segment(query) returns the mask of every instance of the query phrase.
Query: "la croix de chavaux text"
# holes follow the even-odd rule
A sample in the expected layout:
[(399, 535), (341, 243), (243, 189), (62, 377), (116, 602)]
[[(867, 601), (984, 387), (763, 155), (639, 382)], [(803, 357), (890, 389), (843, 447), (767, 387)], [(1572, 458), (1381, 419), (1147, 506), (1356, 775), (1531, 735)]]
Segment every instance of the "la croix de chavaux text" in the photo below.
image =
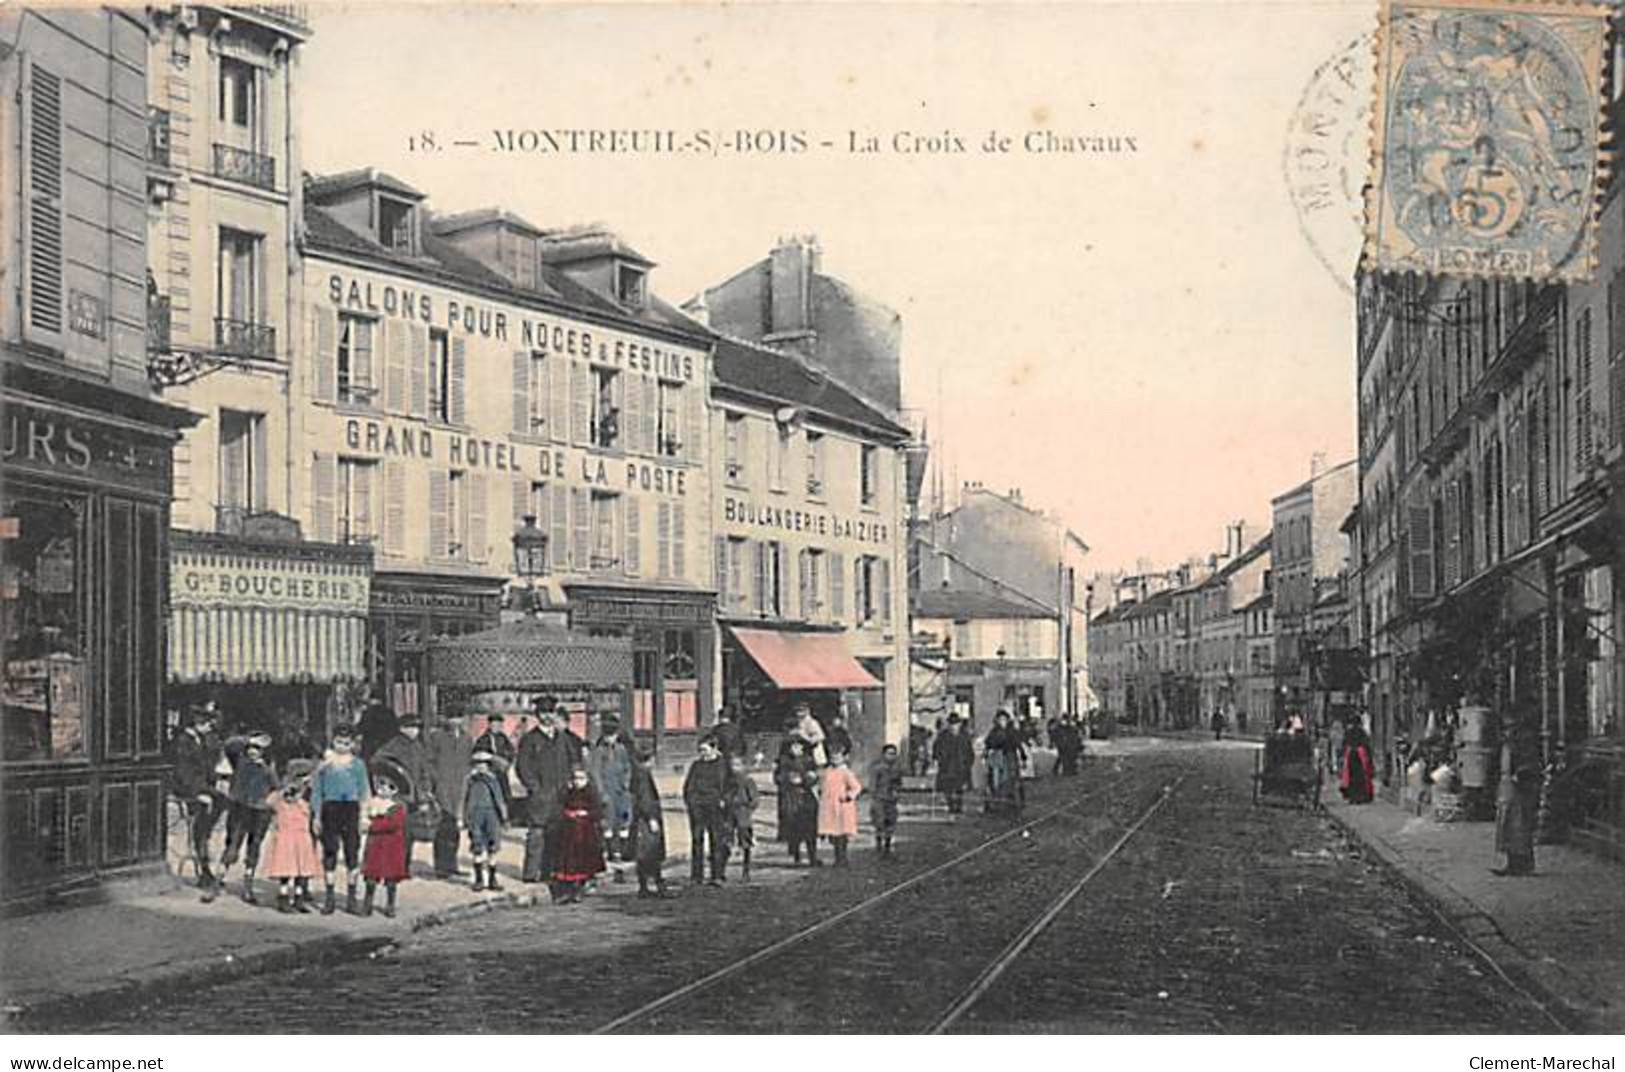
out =
[(997, 130), (973, 134), (949, 128), (922, 131), (907, 129), (875, 131), (851, 129), (831, 135), (795, 128), (663, 130), (640, 129), (499, 128), (483, 138), (452, 137), (432, 130), (423, 130), (408, 136), (408, 149), (414, 152), (437, 152), (450, 148), (541, 155), (795, 155), (830, 150), (853, 155), (885, 154), (915, 156), (960, 155), (1131, 155), (1138, 152), (1137, 136), (1120, 133), (1032, 129), (1010, 132)]

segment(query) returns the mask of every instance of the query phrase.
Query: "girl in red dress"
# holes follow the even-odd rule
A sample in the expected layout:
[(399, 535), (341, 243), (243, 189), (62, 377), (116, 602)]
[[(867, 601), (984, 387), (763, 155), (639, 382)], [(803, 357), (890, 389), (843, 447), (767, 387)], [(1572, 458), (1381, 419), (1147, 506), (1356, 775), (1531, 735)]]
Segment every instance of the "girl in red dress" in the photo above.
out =
[(372, 914), (376, 889), (379, 882), (384, 882), (386, 893), (385, 917), (394, 918), (398, 882), (409, 877), (407, 861), (407, 811), (399, 798), (411, 789), (404, 772), (391, 765), (377, 765), (372, 775), (373, 794), (366, 806), (367, 838), (362, 870), (365, 881), (365, 898), (361, 915)]
[(584, 769), (576, 768), (572, 772), (570, 781), (560, 794), (556, 825), (556, 848), (552, 855), (553, 865), (552, 877), (554, 899), (562, 903), (579, 903), (587, 880), (606, 870), (600, 828), (603, 812), (602, 804)]

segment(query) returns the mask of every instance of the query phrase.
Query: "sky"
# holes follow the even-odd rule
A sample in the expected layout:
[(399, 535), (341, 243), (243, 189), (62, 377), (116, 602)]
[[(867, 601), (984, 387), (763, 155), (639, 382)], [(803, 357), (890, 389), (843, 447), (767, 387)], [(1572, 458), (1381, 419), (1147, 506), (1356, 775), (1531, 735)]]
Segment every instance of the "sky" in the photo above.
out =
[[(975, 480), (1057, 513), (1090, 545), (1095, 569), (1173, 562), (1222, 548), (1228, 520), (1268, 523), (1271, 498), (1307, 478), (1316, 451), (1337, 464), (1354, 453), (1353, 271), (1359, 224), (1323, 208), (1306, 227), (1288, 180), (1289, 139), (1315, 74), (1376, 22), (1372, 5), (1203, 1), (1120, 4), (846, 4), (319, 7), (299, 64), (298, 125), (307, 171), (376, 166), (423, 189), (436, 213), (500, 205), (545, 228), (602, 220), (655, 262), (653, 289), (677, 303), (765, 256), (781, 236), (816, 234), (825, 269), (902, 314), (904, 405), (924, 412), (945, 487)], [(498, 148), (494, 131), (546, 129), (674, 130), (676, 142), (728, 141), (736, 130), (807, 141), (804, 152), (524, 153)], [(1022, 139), (1043, 134), (1132, 137), (1133, 152), (1028, 153)], [(967, 153), (894, 152), (896, 135), (959, 136)], [(1354, 137), (1338, 165), (1358, 176), (1367, 146)], [(1011, 138), (1010, 151), (979, 151), (992, 131)], [(850, 141), (873, 136), (882, 152), (850, 153)]]

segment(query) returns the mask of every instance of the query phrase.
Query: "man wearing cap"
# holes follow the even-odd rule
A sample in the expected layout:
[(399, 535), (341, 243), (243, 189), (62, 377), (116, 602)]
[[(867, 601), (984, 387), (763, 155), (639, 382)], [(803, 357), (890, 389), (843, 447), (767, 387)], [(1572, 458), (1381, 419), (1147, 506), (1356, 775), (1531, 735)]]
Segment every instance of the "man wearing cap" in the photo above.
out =
[(205, 891), (204, 901), (212, 901), (222, 887), (245, 842), (243, 899), (246, 904), (257, 904), (252, 883), (264, 837), (269, 828), (272, 815), (268, 797), (279, 787), (276, 775), (264, 758), (273, 741), (269, 732), (255, 731), (245, 736), (233, 737), (226, 742), (224, 751), (232, 770), (228, 792), (229, 808), (228, 839), (221, 861), (221, 871), (217, 885)]
[[(460, 801), (458, 794), (462, 792), (473, 765), (474, 743), (467, 732), (465, 716), (453, 714), (443, 719), (441, 727), (426, 733), (423, 747), (430, 772), (430, 781), (439, 812), (433, 840), (434, 871), (437, 878), (452, 879), (458, 874), (457, 859)], [(502, 813), (506, 814), (506, 787), (504, 778), (493, 776), (491, 783), (502, 796)], [(495, 754), (486, 748), (485, 753), (494, 769)]]
[(407, 868), (411, 868), (413, 849), (421, 827), (415, 830), (410, 818), (431, 815), (436, 805), (436, 794), (433, 780), (433, 770), (420, 737), (422, 723), (418, 715), (408, 714), (400, 717), (398, 732), (376, 750), (370, 761), (376, 763), (390, 763), (398, 767), (407, 778), (408, 787), (402, 794), (402, 803), (407, 807), (409, 818), (406, 839)]
[(561, 704), (549, 712), (538, 702), (537, 725), (521, 739), (515, 770), (527, 794), (527, 815), (530, 829), (527, 834), (522, 878), (526, 883), (546, 882), (550, 868), (547, 834), (559, 795), (570, 781), (571, 770), (584, 764), (584, 742), (564, 726), (568, 710)]
[(944, 794), (950, 814), (955, 815), (962, 813), (964, 791), (970, 786), (975, 763), (973, 746), (964, 722), (956, 716), (950, 716), (945, 732), (938, 735), (934, 748), (934, 756), (937, 766), (936, 789)]
[(222, 757), (220, 745), (215, 735), (216, 719), (212, 705), (191, 708), (188, 713), (188, 724), (171, 740), (168, 757), (173, 767), (172, 794), (184, 805), (188, 818), (190, 846), (197, 869), (197, 885), (206, 890), (212, 889), (216, 878), (210, 866), (210, 840), (214, 829), (228, 805), (227, 799), (214, 792), (214, 768)]
[(735, 719), (732, 706), (724, 706), (718, 710), (716, 723), (712, 731), (722, 756), (726, 759), (745, 754), (746, 744), (743, 730)]
[(711, 886), (721, 885), (725, 878), (728, 849), (725, 827), (728, 803), (734, 794), (733, 774), (728, 762), (722, 758), (714, 737), (707, 735), (698, 742), (699, 757), (689, 767), (683, 786), (683, 796), (689, 819), (691, 840), (690, 854), (691, 878), (696, 886), (705, 880), (705, 865), (708, 857), (710, 862)]
[(588, 768), (591, 779), (604, 805), (604, 833), (609, 861), (617, 861), (627, 859), (627, 843), (632, 817), (632, 781), (633, 758), (630, 746), (621, 730), (619, 715), (606, 711), (600, 715), (600, 736), (591, 749)]

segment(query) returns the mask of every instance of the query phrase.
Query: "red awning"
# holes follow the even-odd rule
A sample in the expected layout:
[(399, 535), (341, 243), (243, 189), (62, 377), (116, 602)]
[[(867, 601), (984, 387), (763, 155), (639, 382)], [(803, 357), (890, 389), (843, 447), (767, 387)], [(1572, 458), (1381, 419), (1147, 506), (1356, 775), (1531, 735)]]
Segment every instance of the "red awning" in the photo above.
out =
[(879, 688), (883, 686), (848, 653), (843, 635), (827, 633), (798, 633), (734, 627), (733, 634), (759, 666), (782, 689), (862, 689)]

